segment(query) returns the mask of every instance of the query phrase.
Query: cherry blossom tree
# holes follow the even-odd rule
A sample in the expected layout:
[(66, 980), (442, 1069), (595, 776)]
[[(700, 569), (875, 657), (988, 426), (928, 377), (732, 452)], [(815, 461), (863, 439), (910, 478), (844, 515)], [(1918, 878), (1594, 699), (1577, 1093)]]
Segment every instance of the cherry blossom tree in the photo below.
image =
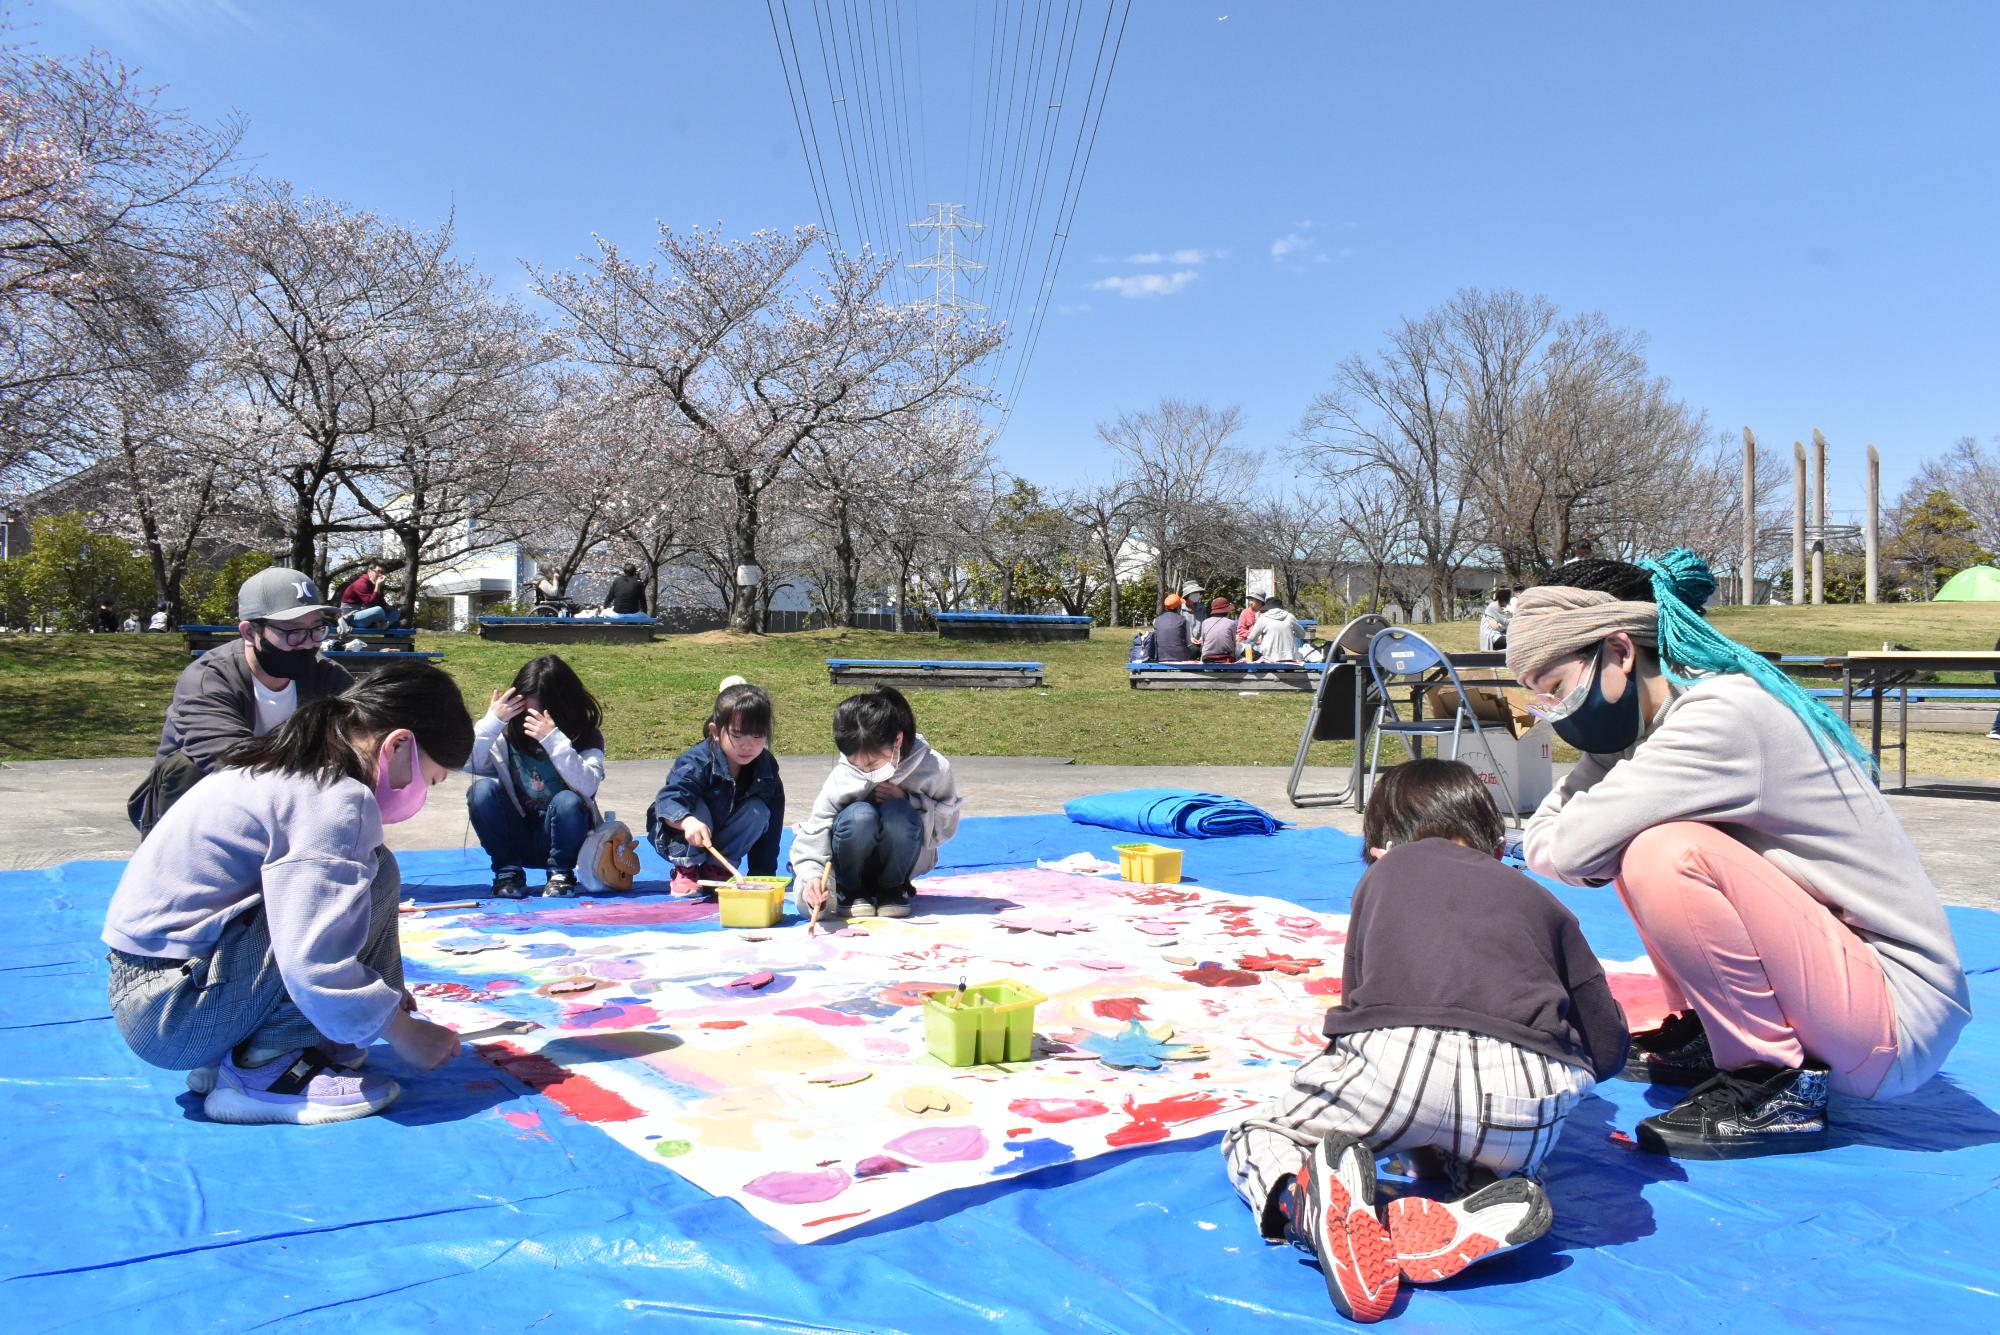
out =
[[(637, 263), (607, 240), (579, 271), (533, 271), (536, 291), (560, 309), (580, 360), (638, 377), (654, 404), (685, 419), (699, 437), (694, 468), (728, 484), (731, 510), (725, 532), (730, 566), (760, 566), (768, 494), (796, 477), (799, 452), (820, 437), (869, 429), (990, 392), (964, 372), (999, 345), (1000, 333), (885, 302), (882, 289), (892, 267), (869, 256), (833, 255), (808, 291), (798, 271), (819, 240), (816, 229), (758, 233), (740, 242), (699, 227), (683, 233), (661, 225), (655, 259)], [(760, 628), (762, 602), (755, 588), (730, 583), (731, 625), (748, 632)]]

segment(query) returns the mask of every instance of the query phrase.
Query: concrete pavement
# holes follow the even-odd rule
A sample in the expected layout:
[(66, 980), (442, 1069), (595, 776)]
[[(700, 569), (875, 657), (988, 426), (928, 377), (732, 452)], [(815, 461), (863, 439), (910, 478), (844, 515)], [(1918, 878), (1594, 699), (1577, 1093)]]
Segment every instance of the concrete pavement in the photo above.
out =
[[(78, 858), (125, 858), (138, 843), (124, 812), (124, 800), (148, 769), (140, 759), (0, 763), (0, 869), (43, 867)], [(1143, 767), (1074, 765), (1057, 757), (952, 757), (970, 815), (1038, 814), (1058, 811), (1064, 801), (1090, 793), (1145, 786), (1185, 787), (1240, 796), (1295, 824), (1359, 831), (1359, 816), (1348, 808), (1292, 808), (1285, 796), (1286, 769), (1275, 767)], [(2000, 783), (1912, 779), (1912, 791), (1889, 797), (1947, 902), (2000, 910), (2000, 878), (1996, 878), (1994, 824), (2000, 820)], [(465, 816), (463, 775), (454, 775), (434, 791), (419, 817), (390, 829), (391, 846), (413, 850), (476, 844)], [(601, 804), (622, 813), (636, 829), (666, 771), (669, 759), (611, 762)], [(796, 820), (831, 768), (832, 757), (783, 756), (791, 819)], [(1344, 774), (1326, 769), (1308, 771), (1309, 790), (1337, 787)]]

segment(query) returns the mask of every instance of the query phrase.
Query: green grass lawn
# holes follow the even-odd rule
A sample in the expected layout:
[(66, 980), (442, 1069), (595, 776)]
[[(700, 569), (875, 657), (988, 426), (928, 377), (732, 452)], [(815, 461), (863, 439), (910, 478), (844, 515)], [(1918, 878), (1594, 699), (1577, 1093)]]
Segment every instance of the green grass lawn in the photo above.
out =
[[(1089, 764), (1289, 765), (1303, 724), (1308, 698), (1293, 692), (1132, 691), (1123, 665), (1132, 630), (1099, 629), (1090, 640), (1023, 645), (984, 645), (891, 633), (819, 631), (754, 638), (719, 632), (661, 638), (648, 645), (575, 645), (561, 650), (604, 704), (611, 759), (670, 756), (696, 740), (720, 678), (737, 672), (771, 690), (777, 707), (777, 746), (793, 753), (829, 753), (831, 709), (849, 690), (828, 683), (824, 658), (1030, 658), (1045, 662), (1047, 687), (1037, 690), (932, 690), (911, 692), (922, 730), (946, 754), (1058, 756)], [(60, 635), (0, 637), (0, 760), (70, 759), (151, 754), (176, 675), (188, 661), (179, 636)], [(1877, 647), (1886, 639), (1931, 649), (1990, 649), (2000, 609), (1980, 603), (1859, 607), (1720, 609), (1714, 619), (1722, 630), (1761, 649), (1792, 653), (1832, 653)], [(475, 715), (484, 710), (491, 689), (505, 685), (537, 646), (489, 643), (470, 635), (425, 634), (419, 647), (440, 651)], [(1990, 777), (1999, 769), (1992, 742), (1966, 735), (1914, 734), (1911, 771), (1960, 777)], [(1436, 641), (1452, 651), (1476, 646), (1476, 622), (1432, 627)], [(1344, 763), (1346, 748), (1330, 744), (1316, 749), (1315, 763)]]

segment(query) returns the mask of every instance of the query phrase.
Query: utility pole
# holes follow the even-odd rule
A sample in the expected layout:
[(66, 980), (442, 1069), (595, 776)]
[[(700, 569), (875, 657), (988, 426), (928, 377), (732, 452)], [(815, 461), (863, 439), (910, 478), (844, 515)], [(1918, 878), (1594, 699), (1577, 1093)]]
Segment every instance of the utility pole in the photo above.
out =
[(1867, 603), (1873, 604), (1879, 601), (1880, 531), (1879, 526), (1880, 466), (1879, 454), (1873, 443), (1867, 446), (1867, 510), (1865, 520), (1866, 567), (1865, 572), (1865, 597)]
[(1741, 569), (1740, 574), (1740, 605), (1749, 606), (1755, 602), (1755, 556), (1756, 494), (1755, 435), (1746, 425), (1743, 429), (1743, 465), (1742, 490), (1743, 500)]
[(1796, 606), (1804, 604), (1806, 596), (1805, 572), (1806, 558), (1806, 456), (1803, 444), (1795, 440), (1794, 447), (1792, 604)]
[(1828, 445), (1819, 428), (1813, 428), (1813, 469), (1814, 510), (1813, 525), (1816, 532), (1812, 545), (1811, 564), (1812, 601), (1814, 605), (1822, 605), (1824, 601), (1825, 535), (1827, 524), (1827, 503), (1826, 477)]

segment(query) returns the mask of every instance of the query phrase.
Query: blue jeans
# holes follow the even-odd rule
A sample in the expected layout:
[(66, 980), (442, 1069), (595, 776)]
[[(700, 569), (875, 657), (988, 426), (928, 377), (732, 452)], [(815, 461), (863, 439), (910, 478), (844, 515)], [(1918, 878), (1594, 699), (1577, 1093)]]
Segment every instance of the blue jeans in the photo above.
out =
[(910, 802), (899, 798), (875, 802), (861, 799), (842, 808), (833, 821), (831, 840), (832, 860), (838, 894), (844, 899), (857, 895), (900, 892), (909, 885), (911, 873), (922, 846), (922, 820)]
[(470, 818), (482, 846), (491, 859), (493, 870), (547, 866), (550, 871), (574, 872), (579, 850), (592, 825), (590, 806), (576, 793), (566, 789), (554, 795), (540, 818), (520, 813), (497, 778), (485, 777), (474, 780), (467, 797)]
[[(753, 797), (738, 805), (719, 829), (711, 829), (712, 845), (737, 869), (747, 875), (757, 874), (747, 864), (750, 851), (767, 832), (771, 819), (770, 808), (762, 801)], [(659, 829), (659, 837), (664, 846), (656, 846), (662, 855), (679, 867), (698, 869), (709, 859), (706, 850), (692, 848), (682, 839), (678, 828), (662, 824)], [(696, 812), (697, 816), (706, 820), (704, 813)]]
[(361, 631), (392, 628), (399, 622), (399, 612), (394, 609), (378, 606), (367, 606), (348, 614), (348, 623), (351, 629)]

